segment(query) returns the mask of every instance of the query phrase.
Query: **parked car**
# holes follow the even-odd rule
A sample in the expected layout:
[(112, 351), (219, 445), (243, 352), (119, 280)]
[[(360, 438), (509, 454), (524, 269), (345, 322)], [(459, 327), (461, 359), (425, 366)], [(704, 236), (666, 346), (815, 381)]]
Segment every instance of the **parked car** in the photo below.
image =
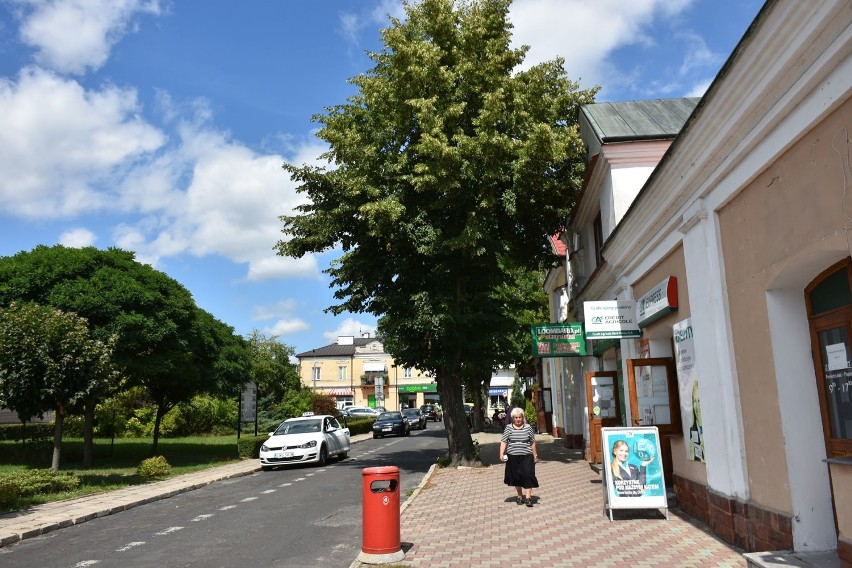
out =
[(353, 406), (346, 409), (346, 415), (350, 417), (377, 417), (381, 412), (373, 408), (365, 407), (359, 407)]
[(402, 410), (403, 415), (405, 415), (409, 422), (411, 429), (426, 429), (427, 423), (427, 419), (420, 409), (416, 408), (407, 408)]
[(436, 406), (431, 404), (427, 404), (420, 407), (421, 412), (425, 413), (427, 420), (438, 421), (442, 421), (442, 413)]
[(348, 428), (342, 427), (334, 417), (329, 415), (316, 415), (306, 412), (302, 417), (285, 420), (275, 431), (269, 433), (269, 437), (260, 448), (260, 458), (261, 468), (265, 471), (274, 467), (297, 463), (316, 463), (321, 466), (325, 465), (329, 456), (336, 456), (341, 460), (346, 458), (350, 449), (350, 432)]
[(382, 412), (376, 419), (372, 426), (373, 438), (380, 438), (386, 435), (393, 435), (406, 436), (410, 435), (410, 428), (409, 421), (402, 412), (398, 411)]

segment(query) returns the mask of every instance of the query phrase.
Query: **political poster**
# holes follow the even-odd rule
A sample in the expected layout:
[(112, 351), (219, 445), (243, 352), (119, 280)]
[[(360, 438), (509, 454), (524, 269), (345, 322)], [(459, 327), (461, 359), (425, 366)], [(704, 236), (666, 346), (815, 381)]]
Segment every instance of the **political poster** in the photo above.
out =
[(684, 439), (686, 443), (687, 453), (687, 459), (694, 461), (705, 462), (703, 428), (701, 416), (699, 384), (695, 363), (695, 355), (691, 317), (673, 325), (673, 335), (675, 354), (675, 361), (678, 383)]
[(605, 457), (602, 469), (607, 506), (612, 520), (612, 509), (665, 509), (667, 514), (667, 500), (659, 438), (658, 427), (608, 427), (602, 429), (602, 450)]

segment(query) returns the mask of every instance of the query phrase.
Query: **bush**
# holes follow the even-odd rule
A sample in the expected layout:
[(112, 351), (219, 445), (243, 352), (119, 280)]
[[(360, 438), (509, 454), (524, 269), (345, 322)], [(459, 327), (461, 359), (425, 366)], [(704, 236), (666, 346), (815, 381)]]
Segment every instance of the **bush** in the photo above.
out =
[(80, 485), (81, 481), (78, 477), (66, 472), (56, 472), (50, 469), (31, 469), (0, 475), (0, 506), (6, 508), (14, 504), (18, 498), (27, 497), (39, 494), (53, 493), (75, 489)]
[(140, 477), (147, 478), (157, 478), (170, 476), (171, 470), (171, 466), (163, 456), (157, 456), (143, 460), (137, 467), (137, 473)]
[(259, 459), (259, 454), (260, 448), (269, 437), (265, 435), (260, 436), (244, 436), (237, 440), (237, 449), (239, 457), (245, 459)]

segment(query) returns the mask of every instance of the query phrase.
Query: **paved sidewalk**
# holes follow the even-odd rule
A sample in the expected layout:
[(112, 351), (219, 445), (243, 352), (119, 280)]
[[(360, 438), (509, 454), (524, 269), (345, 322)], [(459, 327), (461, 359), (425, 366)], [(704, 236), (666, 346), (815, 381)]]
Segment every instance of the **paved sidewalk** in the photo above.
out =
[[(566, 449), (549, 435), (538, 435), (540, 462), (535, 468), (540, 487), (533, 490), (534, 507), (519, 506), (514, 502), (515, 490), (503, 484), (504, 466), (497, 461), (500, 434), (475, 434), (480, 445), (483, 462), (497, 465), (481, 468), (434, 469), (411, 499), (401, 516), (401, 540), (405, 558), (393, 566), (442, 568), (459, 567), (514, 567), (627, 566), (633, 568), (670, 566), (687, 567), (745, 567), (747, 563), (741, 551), (712, 536), (707, 527), (671, 509), (668, 520), (658, 511), (616, 511), (613, 523), (604, 513), (601, 477), (592, 470), (579, 451)], [(356, 561), (352, 568), (369, 566)]]

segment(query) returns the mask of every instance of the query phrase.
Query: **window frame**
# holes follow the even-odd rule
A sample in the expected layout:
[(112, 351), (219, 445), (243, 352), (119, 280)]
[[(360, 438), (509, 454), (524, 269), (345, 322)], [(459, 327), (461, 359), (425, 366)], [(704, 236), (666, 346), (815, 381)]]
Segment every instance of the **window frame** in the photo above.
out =
[(832, 436), (831, 424), (826, 393), (824, 363), (822, 359), (822, 350), (819, 340), (819, 333), (826, 330), (846, 326), (848, 336), (852, 341), (852, 304), (833, 309), (816, 315), (812, 314), (811, 292), (830, 276), (845, 268), (848, 284), (852, 290), (852, 258), (848, 257), (827, 268), (806, 286), (804, 293), (808, 317), (809, 328), (811, 340), (811, 350), (824, 435), (827, 455), (831, 457), (839, 457), (852, 456), (852, 438), (836, 438)]

